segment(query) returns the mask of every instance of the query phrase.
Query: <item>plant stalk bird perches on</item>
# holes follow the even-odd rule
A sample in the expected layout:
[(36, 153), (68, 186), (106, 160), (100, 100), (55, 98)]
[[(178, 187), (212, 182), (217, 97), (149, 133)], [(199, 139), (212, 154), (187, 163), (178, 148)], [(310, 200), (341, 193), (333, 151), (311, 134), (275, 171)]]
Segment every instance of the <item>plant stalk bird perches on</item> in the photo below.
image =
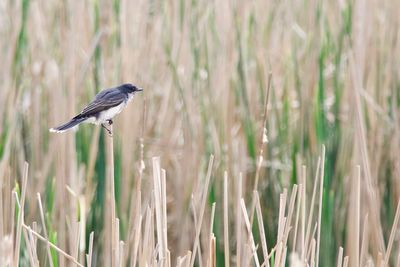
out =
[(122, 84), (120, 86), (103, 90), (97, 94), (92, 102), (88, 106), (83, 109), (81, 113), (74, 117), (68, 122), (55, 128), (51, 128), (49, 132), (54, 132), (61, 133), (78, 126), (81, 123), (92, 123), (97, 125), (101, 124), (102, 127), (107, 130), (107, 131), (111, 137), (112, 133), (111, 130), (107, 128), (106, 123), (110, 126), (113, 122), (112, 118), (116, 115), (120, 113), (130, 100), (132, 100), (134, 95), (139, 92), (144, 90), (135, 86), (131, 84)]

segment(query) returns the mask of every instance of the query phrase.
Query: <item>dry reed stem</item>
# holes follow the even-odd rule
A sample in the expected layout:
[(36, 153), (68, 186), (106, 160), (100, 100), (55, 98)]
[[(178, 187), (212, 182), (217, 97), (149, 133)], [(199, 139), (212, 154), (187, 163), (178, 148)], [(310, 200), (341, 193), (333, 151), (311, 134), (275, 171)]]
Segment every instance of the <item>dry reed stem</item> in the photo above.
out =
[(124, 261), (124, 247), (125, 243), (123, 241), (119, 241), (119, 250), (117, 266), (120, 267), (121, 267), (125, 266)]
[(151, 254), (149, 248), (153, 248), (147, 245), (151, 244), (150, 243), (151, 227), (152, 219), (151, 211), (149, 206), (147, 206), (146, 211), (145, 223), (144, 234), (143, 238), (142, 249), (140, 257), (140, 262), (139, 266), (145, 266), (146, 262), (150, 262), (150, 258), (149, 258)]
[(307, 249), (308, 253), (306, 257), (305, 261), (308, 262), (308, 260), (311, 256), (312, 250), (311, 251), (312, 245), (312, 240), (316, 240), (315, 239), (314, 237), (317, 229), (317, 225), (318, 223), (316, 222), (313, 229), (311, 237), (310, 244), (308, 244)]
[(258, 226), (260, 233), (261, 243), (264, 259), (262, 266), (263, 265), (265, 264), (267, 267), (271, 267), (270, 266), (268, 255), (268, 249), (266, 239), (265, 229), (264, 226), (262, 214), (260, 202), (259, 195), (257, 191), (254, 191), (253, 194), (255, 194), (256, 204), (256, 212), (257, 216)]
[(206, 203), (209, 186), (211, 177), (212, 170), (214, 158), (213, 154), (212, 156), (211, 154), (210, 158), (207, 172), (206, 179), (202, 194), (202, 199), (201, 206), (200, 215), (198, 223), (196, 227), (196, 234), (193, 249), (193, 253), (191, 261), (191, 266), (194, 266), (194, 262), (196, 257), (197, 247), (198, 247), (200, 242), (199, 238), (200, 238), (201, 227), (203, 219)]
[(255, 263), (256, 266), (259, 267), (260, 265), (255, 244), (254, 238), (252, 233), (249, 218), (246, 209), (245, 203), (243, 197), (241, 200), (241, 207), (245, 224), (249, 237), (251, 248), (251, 250)]
[(118, 218), (116, 218), (115, 221), (115, 247), (116, 245), (115, 252), (115, 266), (119, 266), (120, 264), (121, 258), (118, 257), (121, 255), (120, 249), (121, 245), (120, 247), (120, 234), (119, 236), (120, 230), (120, 222)]
[(282, 232), (285, 226), (286, 222), (286, 217), (284, 217), (278, 224), (282, 226), (280, 228), (278, 225), (278, 229), (282, 229), (280, 233), (278, 230), (278, 236), (280, 236), (282, 237), (276, 240), (278, 240), (276, 246), (275, 245), (276, 250), (275, 263), (275, 265), (280, 266), (283, 252), (284, 248), (283, 234)]
[[(268, 140), (266, 134), (266, 130), (268, 113), (268, 109), (269, 95), (272, 84), (272, 72), (269, 72), (268, 79), (268, 83), (267, 90), (264, 102), (263, 120), (260, 138), (259, 149), (258, 159), (256, 168), (255, 183), (254, 181), (253, 191), (257, 191), (259, 180), (260, 172), (263, 160), (263, 156), (264, 144), (268, 142)], [(254, 216), (255, 203), (254, 194), (253, 196), (251, 208), (250, 219), (251, 224), (253, 224)]]
[(301, 204), (301, 211), (302, 209), (301, 216), (301, 259), (303, 263), (304, 261), (304, 257), (302, 256), (306, 254), (306, 234), (305, 236), (306, 230), (306, 204), (306, 193), (307, 189), (306, 178), (306, 168), (303, 164), (302, 169), (302, 173), (301, 177), (303, 185)]
[(216, 267), (216, 238), (213, 232), (211, 235), (210, 242), (210, 246), (209, 244), (210, 250), (210, 255), (209, 259), (210, 267)]
[(397, 257), (396, 262), (396, 266), (400, 266), (400, 245), (398, 245)]
[(154, 197), (155, 210), (156, 220), (157, 242), (158, 252), (161, 260), (164, 260), (166, 256), (166, 250), (164, 238), (164, 221), (163, 217), (164, 211), (162, 200), (163, 199), (162, 192), (161, 178), (160, 159), (156, 157), (152, 159), (153, 161), (153, 175), (154, 191), (153, 189)]
[(311, 264), (311, 267), (314, 267), (315, 265), (315, 258), (316, 254), (315, 256), (316, 250), (315, 252), (316, 248), (316, 240), (313, 238), (311, 241), (311, 247), (310, 252), (311, 250), (311, 256), (310, 260)]
[(352, 266), (359, 266), (360, 264), (359, 255), (360, 257), (360, 214), (361, 202), (360, 204), (361, 198), (361, 169), (359, 165), (356, 168), (356, 175), (354, 180), (353, 178), (352, 189), (352, 198), (353, 210), (351, 213), (355, 216), (351, 220), (352, 224), (351, 229), (352, 233), (350, 234), (354, 235), (352, 239), (352, 245), (349, 249), (354, 251), (351, 254), (354, 256), (351, 258), (349, 258), (350, 264)]
[[(35, 261), (36, 257), (33, 247), (32, 241), (28, 236), (27, 229), (24, 228), (23, 231), (23, 233), (25, 241), (27, 248), (28, 254), (28, 258), (30, 262), (31, 266), (37, 267), (38, 265), (37, 261), (36, 260)], [(28, 228), (29, 231), (32, 229)]]
[(300, 209), (302, 198), (303, 190), (303, 184), (300, 183), (298, 188), (299, 193), (298, 194), (297, 204), (296, 213), (295, 226), (293, 240), (293, 244), (292, 253), (294, 253), (296, 249), (297, 243), (297, 237), (299, 221), (300, 213)]
[(374, 182), (371, 173), (370, 163), (369, 158), (367, 146), (367, 140), (365, 127), (364, 123), (361, 103), (360, 96), (360, 91), (362, 87), (362, 79), (360, 76), (359, 70), (356, 66), (356, 64), (353, 53), (350, 53), (350, 66), (353, 84), (354, 88), (353, 93), (355, 107), (356, 125), (357, 129), (356, 133), (358, 138), (355, 140), (359, 140), (360, 144), (360, 150), (363, 169), (365, 174), (367, 192), (368, 196), (369, 206), (371, 217), (371, 221), (375, 229), (378, 229), (378, 231), (373, 231), (376, 243), (379, 251), (384, 251), (385, 248), (381, 224), (379, 220), (379, 201), (377, 198), (377, 193), (374, 186)]
[[(3, 185), (3, 179), (0, 179), (0, 218), (4, 218), (5, 218), (3, 208)], [(2, 239), (4, 235), (4, 230), (3, 232), (4, 227), (4, 223), (3, 219), (1, 219), (0, 222), (0, 239)]]
[(228, 214), (229, 216), (228, 209), (228, 176), (227, 171), (224, 172), (223, 189), (223, 214), (224, 234), (224, 251), (225, 267), (229, 267), (230, 265), (229, 250), (229, 219)]
[(87, 190), (86, 197), (88, 201), (91, 197), (92, 197), (94, 189), (93, 182), (93, 178), (98, 149), (98, 145), (100, 133), (100, 127), (95, 127), (93, 137), (90, 144), (89, 153), (89, 158), (88, 162), (86, 178), (85, 181), (87, 181), (87, 187), (86, 185)]
[(342, 267), (343, 261), (343, 247), (339, 247), (339, 249), (337, 261), (337, 267)]
[(236, 262), (237, 266), (241, 266), (241, 255), (242, 235), (242, 218), (240, 210), (241, 210), (242, 189), (242, 182), (243, 178), (242, 177), (242, 172), (241, 174), (240, 172), (237, 186), (236, 197)]
[(79, 261), (78, 257), (80, 238), (80, 229), (79, 222), (73, 222), (72, 225), (72, 229), (73, 235), (71, 239), (72, 239), (71, 255), (78, 261)]
[(343, 267), (348, 267), (349, 257), (350, 256), (345, 256), (343, 262)]
[[(40, 193), (37, 193), (37, 199), (40, 213), (40, 217), (43, 230), (44, 236), (45, 239), (48, 240), (47, 230), (45, 222), (43, 209), (41, 199)], [(53, 262), (50, 250), (50, 247), (48, 243), (46, 243), (46, 248), (47, 256), (49, 260), (50, 267), (54, 267)]]
[(167, 221), (167, 199), (166, 186), (167, 188), (166, 181), (166, 173), (165, 169), (161, 169), (161, 175), (162, 173), (161, 179), (162, 207), (163, 215), (162, 220), (163, 218), (162, 228), (163, 226), (163, 239), (165, 251), (167, 259), (167, 261), (170, 265), (171, 258), (170, 260), (170, 254), (168, 248), (168, 237), (167, 232), (168, 228)]
[(94, 232), (91, 232), (89, 236), (89, 245), (88, 254), (86, 254), (87, 266), (88, 267), (92, 267), (93, 250), (93, 246)]
[(137, 217), (135, 225), (134, 239), (133, 248), (133, 257), (131, 263), (131, 265), (132, 267), (136, 265), (139, 246), (141, 234), (142, 219), (142, 215), (137, 216)]
[[(105, 227), (105, 244), (106, 250), (103, 254), (103, 264), (109, 264), (114, 267), (116, 266), (117, 259), (118, 255), (118, 245), (116, 229), (116, 214), (115, 193), (114, 160), (114, 151), (113, 136), (108, 136), (105, 143), (107, 154), (106, 165), (106, 188), (109, 189), (105, 191), (106, 197), (105, 212), (106, 216)], [(113, 134), (113, 125), (109, 125), (109, 129)]]
[(387, 266), (389, 262), (389, 259), (391, 251), (396, 233), (399, 220), (400, 216), (400, 201), (398, 201), (395, 217), (392, 227), (388, 243), (388, 247), (384, 258), (384, 266)]
[(139, 177), (135, 191), (135, 205), (131, 204), (132, 206), (131, 214), (129, 218), (129, 228), (128, 239), (129, 241), (128, 246), (132, 246), (129, 244), (133, 242), (133, 255), (131, 261), (131, 266), (134, 266), (136, 264), (139, 246), (139, 243), (141, 235), (141, 229), (142, 221), (143, 217), (141, 213), (142, 208), (141, 205), (141, 201), (140, 180), (141, 178), (139, 174)]
[[(12, 203), (12, 210), (11, 214), (12, 216), (11, 221), (12, 219), (11, 226), (11, 237), (14, 237), (16, 227), (15, 222), (15, 211), (17, 204), (19, 207), (18, 196), (18, 195), (14, 188), (12, 191), (11, 197)], [(14, 255), (16, 252), (16, 246), (13, 246), (12, 249), (13, 254), (11, 256), (11, 262), (14, 263), (13, 261), (14, 259)], [(15, 240), (14, 242), (16, 242)]]
[(383, 256), (382, 252), (379, 252), (376, 260), (376, 266), (381, 267), (383, 262), (384, 262)]
[[(24, 223), (24, 209), (26, 194), (27, 181), (28, 177), (28, 172), (29, 164), (25, 161), (24, 168), (24, 173), (22, 186), (21, 201), (19, 205), (19, 211), (18, 216), (16, 237), (15, 242), (16, 242), (15, 247), (14, 254), (14, 258), (13, 263), (14, 261), (14, 267), (18, 267), (19, 265), (19, 256), (20, 248), (21, 236), (22, 226)], [(18, 197), (16, 193), (15, 195), (17, 198), (16, 200), (18, 204)]]
[(285, 247), (283, 252), (282, 261), (282, 262), (281, 266), (284, 267), (286, 266), (287, 252), (287, 247)]
[(296, 183), (293, 187), (290, 199), (288, 212), (287, 221), (285, 225), (284, 232), (284, 244), (286, 247), (287, 238), (289, 234), (289, 232), (291, 228), (291, 224), (294, 207), (297, 194), (297, 189), (298, 187)]
[(282, 241), (283, 237), (284, 230), (285, 224), (282, 222), (286, 219), (284, 215), (285, 215), (286, 204), (287, 196), (287, 190), (288, 189), (284, 188), (283, 193), (280, 194), (279, 216), (278, 219), (278, 232), (277, 243), (279, 243)]
[(364, 258), (367, 252), (368, 244), (369, 223), (368, 220), (368, 212), (365, 216), (364, 220), (362, 237), (360, 253), (360, 267), (365, 265), (362, 263), (364, 262)]
[(70, 255), (42, 236), (38, 233), (30, 229), (31, 228), (24, 223), (22, 225), (23, 228), (31, 231), (33, 235), (34, 235), (39, 239), (47, 243), (48, 244), (59, 253), (72, 262), (78, 266), (83, 267), (85, 267), (79, 263), (74, 257)]
[[(191, 197), (191, 205), (193, 217), (194, 224), (194, 228), (197, 229), (198, 225), (198, 221), (196, 213), (195, 202), (193, 194)], [(202, 263), (202, 259), (201, 246), (198, 246), (198, 250), (197, 252), (198, 254), (199, 266), (203, 266)]]
[[(318, 160), (316, 173), (314, 181), (313, 191), (311, 201), (310, 208), (307, 225), (307, 229), (305, 239), (305, 243), (307, 249), (308, 245), (310, 237), (310, 233), (313, 216), (314, 206), (316, 191), (317, 186), (319, 179), (319, 174), (321, 159), (322, 158), (318, 157)], [(302, 254), (302, 261), (306, 260), (305, 259), (305, 255), (309, 253), (308, 252), (307, 250), (304, 250), (304, 254)]]
[(319, 202), (318, 221), (317, 244), (316, 242), (316, 266), (319, 266), (319, 259), (321, 230), (322, 209), (323, 203), (323, 187), (324, 183), (325, 165), (325, 145), (322, 145), (322, 153), (321, 157), (322, 159), (322, 163), (320, 177)]
[(209, 236), (211, 239), (211, 235), (215, 232), (213, 232), (214, 225), (215, 213), (216, 206), (216, 202), (215, 201), (212, 205), (211, 210), (210, 222), (209, 231)]

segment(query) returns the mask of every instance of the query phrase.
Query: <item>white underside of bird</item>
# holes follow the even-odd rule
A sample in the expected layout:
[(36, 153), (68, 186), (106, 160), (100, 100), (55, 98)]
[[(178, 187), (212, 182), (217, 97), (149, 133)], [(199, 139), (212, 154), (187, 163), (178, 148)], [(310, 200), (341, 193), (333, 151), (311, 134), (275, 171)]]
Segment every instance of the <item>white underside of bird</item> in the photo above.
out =
[(122, 102), (120, 105), (113, 107), (105, 111), (100, 112), (100, 113), (97, 119), (94, 116), (88, 119), (92, 121), (86, 121), (84, 122), (93, 123), (99, 125), (107, 122), (122, 111), (125, 107), (127, 104), (127, 102)]

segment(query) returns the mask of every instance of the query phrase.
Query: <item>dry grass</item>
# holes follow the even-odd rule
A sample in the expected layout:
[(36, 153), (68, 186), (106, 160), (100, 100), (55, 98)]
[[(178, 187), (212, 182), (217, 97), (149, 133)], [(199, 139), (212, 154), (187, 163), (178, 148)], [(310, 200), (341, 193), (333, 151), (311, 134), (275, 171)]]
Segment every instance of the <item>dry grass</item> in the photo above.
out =
[[(395, 266), (400, 260), (398, 234), (400, 183), (400, 40), (400, 2), (363, 0), (351, 1), (126, 1), (86, 1), (0, 0), (0, 115), (0, 266), (340, 266)], [(146, 89), (116, 120), (113, 139), (95, 126), (83, 125), (76, 133), (52, 134), (47, 130), (74, 115), (100, 90), (123, 82), (132, 82)]]

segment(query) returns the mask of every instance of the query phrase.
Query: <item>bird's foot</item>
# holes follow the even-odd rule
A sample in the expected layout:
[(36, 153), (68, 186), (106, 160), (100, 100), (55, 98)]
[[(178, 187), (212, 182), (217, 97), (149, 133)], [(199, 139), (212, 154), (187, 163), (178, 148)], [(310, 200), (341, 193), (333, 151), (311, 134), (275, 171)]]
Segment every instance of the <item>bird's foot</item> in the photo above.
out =
[(111, 130), (107, 128), (104, 124), (101, 124), (101, 125), (108, 133), (111, 138), (113, 135)]

